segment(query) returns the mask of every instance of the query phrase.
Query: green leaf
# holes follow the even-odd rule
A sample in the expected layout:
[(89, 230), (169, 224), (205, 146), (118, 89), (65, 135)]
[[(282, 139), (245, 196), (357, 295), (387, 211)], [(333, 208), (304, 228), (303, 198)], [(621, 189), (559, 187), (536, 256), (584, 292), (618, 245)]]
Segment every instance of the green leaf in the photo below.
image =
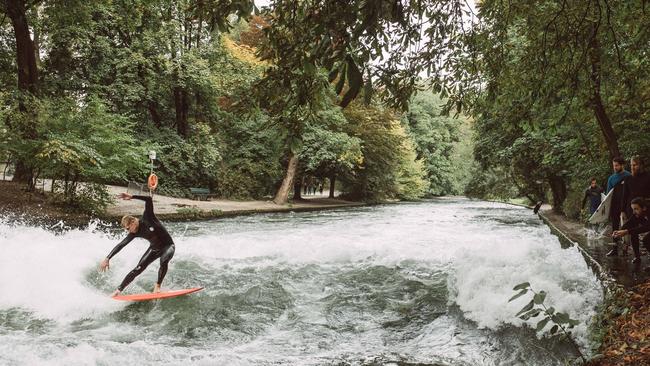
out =
[(516, 315), (518, 317), (524, 313), (528, 311), (533, 308), (534, 304), (534, 301), (531, 300), (528, 304), (521, 309)]
[(508, 302), (511, 302), (516, 299), (522, 296), (528, 292), (529, 291), (525, 289), (521, 291), (520, 292), (509, 299)]
[(562, 312), (555, 314), (554, 319), (555, 322), (557, 323), (564, 324), (569, 322), (570, 318), (566, 313), (560, 313)]
[(291, 139), (289, 143), (289, 146), (292, 153), (297, 154), (299, 153), (302, 148), (302, 141), (301, 141), (298, 139)]
[(328, 75), (328, 80), (330, 83), (334, 81), (338, 75), (339, 71), (339, 68), (337, 67), (330, 71), (330, 72)]
[(303, 69), (306, 73), (311, 74), (315, 73), (316, 69), (316, 68), (312, 63), (307, 60), (306, 59), (303, 63)]
[(536, 305), (537, 304), (541, 304), (544, 302), (546, 295), (547, 294), (543, 291), (538, 292), (540, 293), (535, 294), (535, 295), (533, 299)]
[(528, 320), (531, 318), (536, 317), (541, 313), (541, 309), (532, 309), (528, 311), (521, 316), (519, 317), (524, 320)]
[(550, 334), (554, 335), (555, 334), (556, 334), (559, 328), (559, 326), (558, 325), (554, 325), (550, 330)]
[(341, 65), (339, 75), (339, 79), (335, 87), (335, 92), (338, 96), (342, 91), (345, 84), (346, 78), (346, 76), (345, 78), (347, 65), (345, 63)]
[(343, 97), (340, 103), (340, 107), (344, 108), (357, 96), (362, 87), (363, 77), (356, 63), (352, 58), (353, 57), (348, 56), (347, 61), (347, 76), (349, 89), (348, 90)]
[(517, 285), (512, 289), (515, 291), (525, 289), (530, 287), (530, 283), (529, 282), (525, 282)]
[(531, 310), (530, 314), (529, 312), (530, 317), (534, 317), (533, 318), (538, 316), (542, 311), (541, 309), (533, 309), (535, 310)]
[(538, 322), (536, 327), (536, 331), (541, 331), (547, 324), (550, 320), (551, 319), (547, 317)]

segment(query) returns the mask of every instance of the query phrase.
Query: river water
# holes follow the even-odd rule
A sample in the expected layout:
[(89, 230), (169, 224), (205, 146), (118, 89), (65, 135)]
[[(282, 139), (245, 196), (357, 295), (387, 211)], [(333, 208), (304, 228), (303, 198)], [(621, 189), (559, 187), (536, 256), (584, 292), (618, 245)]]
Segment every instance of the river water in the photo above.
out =
[[(123, 303), (107, 297), (148, 247), (142, 239), (136, 239), (112, 260), (109, 273), (99, 274), (96, 266), (124, 234), (92, 223), (87, 229), (53, 232), (0, 219), (0, 365), (286, 365), (563, 365), (563, 360), (576, 358), (568, 343), (547, 340), (514, 316), (529, 300), (528, 295), (508, 304), (514, 285), (528, 280), (535, 289), (548, 291), (546, 303), (582, 322), (574, 331), (584, 347), (588, 344), (587, 325), (603, 298), (600, 285), (575, 248), (562, 249), (560, 243), (530, 210), (496, 203), (453, 198), (419, 202), (305, 213), (269, 214), (168, 225), (177, 245), (163, 288), (173, 289), (204, 286), (204, 291), (180, 298), (142, 303)], [(126, 293), (150, 291), (157, 276), (157, 261), (127, 288)]]

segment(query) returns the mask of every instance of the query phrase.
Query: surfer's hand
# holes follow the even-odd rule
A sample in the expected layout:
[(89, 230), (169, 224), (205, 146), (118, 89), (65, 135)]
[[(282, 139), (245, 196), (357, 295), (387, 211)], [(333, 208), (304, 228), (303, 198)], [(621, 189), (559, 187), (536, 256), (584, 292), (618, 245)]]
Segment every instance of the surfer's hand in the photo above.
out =
[(616, 230), (618, 231), (614, 231), (612, 234), (613, 237), (616, 238), (622, 237), (628, 234), (628, 231), (626, 230)]
[(125, 192), (121, 193), (118, 197), (121, 199), (126, 200), (130, 200), (132, 199), (132, 195), (129, 194)]
[(100, 263), (100, 271), (104, 272), (105, 271), (110, 268), (109, 260), (110, 259), (106, 258)]

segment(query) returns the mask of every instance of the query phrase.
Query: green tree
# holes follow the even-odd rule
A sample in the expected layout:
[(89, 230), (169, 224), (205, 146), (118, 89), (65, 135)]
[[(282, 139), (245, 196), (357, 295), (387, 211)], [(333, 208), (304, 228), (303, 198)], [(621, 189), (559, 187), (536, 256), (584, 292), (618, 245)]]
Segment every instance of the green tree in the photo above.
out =
[[(338, 106), (332, 106), (331, 109), (321, 112), (317, 121), (309, 125), (303, 135), (303, 146), (299, 156), (302, 174), (313, 175), (321, 178), (328, 177), (330, 182), (330, 198), (334, 198), (334, 191), (337, 175), (351, 175), (355, 169), (363, 163), (363, 157), (360, 139), (349, 135), (344, 131), (348, 122)], [(294, 186), (294, 192), (299, 193), (301, 188), (299, 179)]]
[(414, 141), (418, 159), (423, 161), (429, 183), (429, 195), (439, 195), (461, 193), (456, 191), (455, 170), (460, 169), (452, 159), (455, 143), (459, 142), (459, 127), (461, 123), (460, 119), (441, 114), (444, 102), (430, 92), (422, 92), (413, 97), (408, 110), (404, 115), (402, 120), (410, 137)]
[[(136, 143), (131, 131), (133, 124), (126, 118), (108, 112), (103, 104), (94, 98), (90, 98), (86, 106), (78, 106), (74, 100), (60, 98), (41, 102), (38, 115), (41, 120), (39, 124), (43, 138), (32, 148), (35, 152), (35, 166), (39, 174), (63, 182), (63, 195), (68, 205), (76, 205), (80, 198), (79, 193), (91, 183), (126, 182), (129, 173), (137, 172), (143, 174), (146, 170), (145, 160), (146, 148)], [(92, 194), (98, 194), (106, 200), (107, 192), (105, 186), (91, 189)]]
[(424, 196), (428, 187), (428, 183), (425, 178), (426, 174), (422, 162), (416, 159), (414, 146), (404, 130), (397, 115), (392, 110), (374, 106), (367, 106), (356, 101), (343, 111), (349, 122), (349, 134), (361, 140), (363, 157), (363, 163), (353, 171), (352, 175), (341, 176), (345, 192), (350, 198), (372, 201), (378, 201), (389, 198), (415, 199)]
[[(12, 133), (25, 140), (37, 140), (36, 127), (36, 115), (34, 115), (35, 108), (30, 108), (34, 97), (39, 95), (39, 72), (37, 64), (37, 57), (38, 53), (30, 34), (28, 12), (33, 5), (21, 0), (5, 0), (0, 3), (0, 11), (11, 20), (14, 33), (15, 55), (15, 68), (17, 75), (17, 104), (19, 113), (15, 113), (4, 120)], [(29, 183), (29, 189), (33, 188), (33, 167), (29, 160), (25, 160), (25, 156), (18, 156), (16, 163), (16, 169), (13, 180)]]

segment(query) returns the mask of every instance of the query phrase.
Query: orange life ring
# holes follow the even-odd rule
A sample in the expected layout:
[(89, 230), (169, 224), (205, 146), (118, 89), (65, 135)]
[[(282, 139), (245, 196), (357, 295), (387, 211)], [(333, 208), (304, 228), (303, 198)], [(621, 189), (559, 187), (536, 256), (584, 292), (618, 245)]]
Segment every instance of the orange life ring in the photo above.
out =
[(148, 185), (149, 189), (154, 190), (157, 188), (158, 182), (158, 177), (154, 174), (152, 172), (148, 178)]

